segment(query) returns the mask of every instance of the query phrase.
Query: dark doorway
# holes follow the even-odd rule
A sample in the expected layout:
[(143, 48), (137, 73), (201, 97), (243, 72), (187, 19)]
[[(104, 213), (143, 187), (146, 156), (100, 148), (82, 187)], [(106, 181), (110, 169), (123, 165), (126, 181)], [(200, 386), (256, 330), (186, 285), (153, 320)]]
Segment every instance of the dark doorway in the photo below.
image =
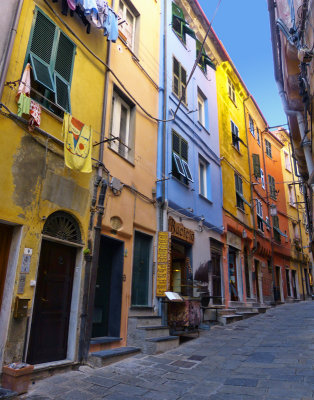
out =
[(131, 306), (148, 306), (150, 303), (150, 291), (151, 279), (150, 260), (152, 237), (148, 235), (139, 232), (135, 232), (134, 245), (133, 262), (132, 283), (132, 287)]
[(229, 247), (228, 261), (229, 281), (229, 289), (230, 293), (231, 301), (238, 301), (239, 299), (238, 295), (237, 282), (237, 276), (236, 255), (236, 250), (231, 247)]
[(307, 269), (304, 269), (304, 273), (306, 285), (306, 290), (308, 297), (310, 294), (310, 286), (309, 277), (309, 273)]
[(286, 278), (287, 290), (287, 294), (290, 298), (291, 296), (291, 291), (290, 282), (290, 278), (289, 269), (284, 270), (286, 271)]
[(217, 252), (212, 252), (211, 258), (212, 274), (213, 295), (213, 303), (216, 304), (222, 304), (221, 293), (221, 278), (220, 261), (221, 257), (220, 254), (216, 253)]
[(281, 280), (281, 276), (280, 269), (282, 269), (278, 266), (276, 266), (275, 269), (275, 284), (274, 293), (275, 301), (281, 301), (280, 284)]
[(124, 242), (107, 237), (103, 235), (101, 237), (98, 267), (93, 318), (92, 337), (120, 337), (120, 332), (122, 293), (123, 265)]
[(68, 338), (69, 322), (72, 294), (73, 279), (76, 255), (76, 248), (55, 242), (43, 240), (42, 245), (39, 266), (36, 291), (28, 352), (27, 362), (31, 364), (36, 364), (66, 359)]
[(244, 264), (245, 272), (246, 290), (246, 297), (249, 298), (251, 297), (250, 282), (249, 270), (248, 255), (248, 251), (246, 246), (244, 249)]
[(294, 270), (290, 271), (292, 272), (292, 284), (293, 296), (296, 300), (297, 298), (297, 294), (296, 279), (296, 271)]
[(2, 224), (0, 224), (0, 311), (1, 309), (2, 299), (3, 295), (4, 287), (6, 279), (7, 266), (9, 255), (11, 244), (13, 229), (13, 227), (8, 225)]
[(255, 259), (254, 261), (255, 271), (255, 276), (256, 292), (256, 298), (260, 303), (261, 298), (260, 298), (259, 281), (259, 261)]

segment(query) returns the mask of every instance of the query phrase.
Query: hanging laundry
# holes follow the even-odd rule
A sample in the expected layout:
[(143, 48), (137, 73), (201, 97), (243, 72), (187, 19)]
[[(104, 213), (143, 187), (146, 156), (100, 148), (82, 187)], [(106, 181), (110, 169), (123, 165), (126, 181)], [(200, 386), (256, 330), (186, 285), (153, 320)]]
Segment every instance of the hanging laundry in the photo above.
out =
[(98, 12), (96, 0), (77, 0), (77, 5), (81, 6), (84, 12), (84, 14), (85, 16), (93, 14), (98, 14)]
[(107, 40), (110, 41), (116, 42), (116, 41), (118, 37), (118, 18), (116, 14), (109, 8), (108, 11), (108, 16), (104, 24), (104, 35), (107, 36)]
[(29, 121), (29, 130), (32, 131), (33, 131), (36, 126), (39, 127), (41, 122), (41, 107), (38, 103), (33, 100), (31, 100), (30, 104), (30, 108), (29, 112), (30, 116)]
[(31, 99), (25, 93), (21, 93), (18, 100), (18, 110), (17, 114), (20, 118), (23, 114), (28, 115), (29, 115), (30, 111)]
[(18, 90), (16, 97), (16, 100), (18, 100), (21, 94), (22, 93), (27, 94), (25, 95), (30, 96), (31, 82), (31, 76), (30, 71), (31, 67), (29, 63), (28, 63), (25, 68), (22, 76)]
[(94, 14), (91, 16), (91, 20), (96, 27), (100, 29), (101, 28), (103, 28), (105, 20), (107, 19), (108, 13), (108, 2), (104, 0), (96, 0), (97, 7), (98, 11), (98, 15)]
[(76, 1), (74, 0), (67, 0), (68, 6), (70, 9), (71, 10), (73, 10), (73, 12), (76, 8)]
[(92, 150), (92, 138), (91, 127), (85, 125), (81, 122), (70, 115), (70, 114), (64, 113), (63, 127), (64, 149), (65, 165), (74, 170), (87, 173), (91, 173), (92, 171), (91, 152)]

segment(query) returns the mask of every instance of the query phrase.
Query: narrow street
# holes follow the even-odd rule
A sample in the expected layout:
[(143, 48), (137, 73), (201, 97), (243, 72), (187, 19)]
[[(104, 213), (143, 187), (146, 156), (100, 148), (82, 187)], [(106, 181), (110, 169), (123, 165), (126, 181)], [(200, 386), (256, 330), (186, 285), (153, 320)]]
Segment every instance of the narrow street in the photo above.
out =
[(285, 304), (269, 310), (267, 313), (223, 327), (217, 326), (209, 331), (203, 331), (198, 339), (187, 342), (176, 349), (158, 356), (140, 355), (100, 369), (94, 369), (84, 366), (77, 371), (57, 375), (35, 383), (27, 395), (21, 398), (32, 400), (46, 400), (50, 399), (75, 400), (135, 400), (139, 399), (180, 400), (306, 400), (314, 399), (314, 302), (306, 302)]

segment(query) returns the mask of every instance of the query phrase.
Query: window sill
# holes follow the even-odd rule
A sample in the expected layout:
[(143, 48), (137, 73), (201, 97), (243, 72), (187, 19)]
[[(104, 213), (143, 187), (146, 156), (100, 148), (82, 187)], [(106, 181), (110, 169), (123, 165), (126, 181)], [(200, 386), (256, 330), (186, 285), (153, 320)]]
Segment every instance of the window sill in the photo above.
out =
[(273, 160), (272, 157), (273, 156), (270, 156), (266, 153), (265, 153), (268, 158), (272, 160)]
[(189, 184), (182, 181), (176, 177), (171, 174), (171, 175), (173, 179), (181, 184), (188, 189), (190, 189)]
[(203, 129), (209, 136), (210, 134), (210, 132), (208, 130), (201, 122), (197, 121), (197, 122), (201, 129)]
[(133, 167), (135, 167), (135, 166), (134, 162), (129, 160), (123, 156), (118, 152), (110, 147), (110, 145), (108, 145), (108, 149), (109, 149), (114, 153), (120, 157), (122, 159)]
[(60, 122), (61, 123), (63, 123), (63, 118), (60, 117), (45, 107), (39, 103), (38, 103), (40, 106), (42, 111), (43, 111)]
[(213, 205), (213, 202), (205, 196), (200, 193), (199, 192), (199, 197), (207, 202), (211, 205)]
[(239, 154), (239, 155), (243, 156), (241, 152), (240, 153), (240, 149), (239, 151), (232, 143), (231, 145), (235, 151), (236, 150)]
[(245, 210), (237, 206), (236, 205), (237, 210), (238, 210), (245, 215), (246, 215)]

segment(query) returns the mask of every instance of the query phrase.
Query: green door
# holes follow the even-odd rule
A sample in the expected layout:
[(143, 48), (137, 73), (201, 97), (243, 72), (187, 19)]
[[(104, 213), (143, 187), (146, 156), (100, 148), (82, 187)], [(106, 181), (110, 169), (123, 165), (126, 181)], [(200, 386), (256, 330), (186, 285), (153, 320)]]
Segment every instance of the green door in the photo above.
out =
[(149, 306), (151, 278), (150, 259), (151, 245), (152, 241), (152, 237), (139, 232), (135, 232), (134, 246), (133, 263), (132, 289), (132, 293), (131, 300), (132, 306)]

